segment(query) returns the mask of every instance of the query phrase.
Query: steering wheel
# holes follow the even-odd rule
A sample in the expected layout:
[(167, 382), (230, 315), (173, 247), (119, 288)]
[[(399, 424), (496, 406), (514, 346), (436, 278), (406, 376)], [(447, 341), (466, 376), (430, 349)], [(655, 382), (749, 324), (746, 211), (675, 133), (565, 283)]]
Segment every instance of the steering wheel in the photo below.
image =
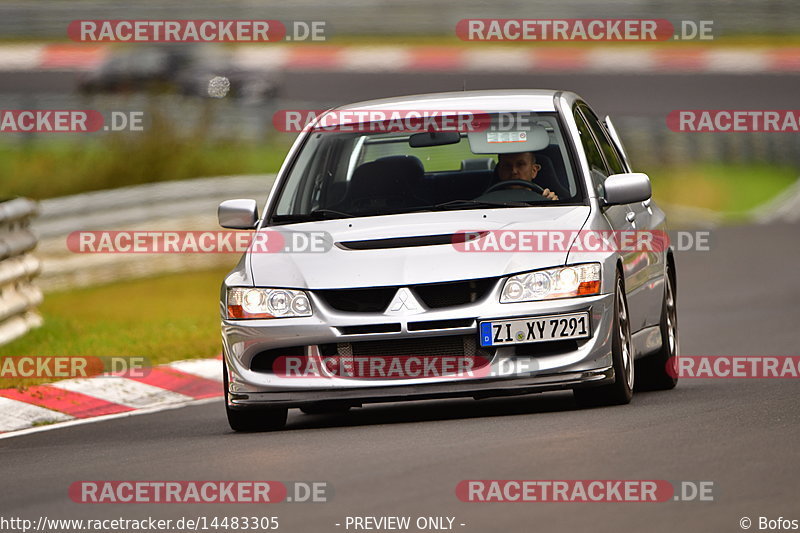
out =
[(529, 181), (523, 180), (519, 180), (516, 179), (512, 180), (501, 181), (492, 185), (485, 190), (483, 194), (487, 194), (494, 191), (504, 188), (515, 186), (523, 186), (528, 188), (540, 194), (544, 193), (544, 189), (539, 185)]

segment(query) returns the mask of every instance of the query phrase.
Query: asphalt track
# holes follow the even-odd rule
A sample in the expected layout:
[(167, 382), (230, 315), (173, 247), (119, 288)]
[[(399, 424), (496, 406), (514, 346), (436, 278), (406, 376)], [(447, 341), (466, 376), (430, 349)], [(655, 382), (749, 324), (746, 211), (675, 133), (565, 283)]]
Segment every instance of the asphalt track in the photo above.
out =
[[(221, 402), (48, 431), (0, 441), (2, 516), (65, 518), (117, 518), (278, 515), (282, 532), (343, 532), (346, 515), (455, 516), (455, 531), (660, 531), (711, 532), (740, 531), (739, 519), (750, 516), (757, 531), (759, 517), (799, 519), (800, 465), (796, 448), (800, 439), (800, 381), (788, 379), (682, 380), (673, 391), (636, 394), (629, 406), (580, 410), (568, 392), (489, 400), (455, 400), (370, 406), (345, 415), (311, 416), (292, 410), (285, 432), (235, 435), (227, 427)], [(777, 224), (714, 230), (711, 252), (685, 252), (678, 255), (680, 335), (683, 355), (798, 355), (797, 324), (800, 287), (796, 278), (800, 252), (797, 242), (798, 225)], [(72, 503), (66, 489), (77, 480), (280, 480), (327, 481), (334, 487), (330, 503), (283, 503), (271, 505), (93, 505)], [(611, 503), (462, 503), (455, 496), (456, 483), (465, 479), (654, 479), (713, 482), (714, 502)]]
[[(800, 84), (800, 74), (763, 74), (755, 75), (714, 73), (692, 74), (668, 73), (632, 74), (540, 74), (533, 72), (507, 73), (417, 73), (383, 72), (367, 73), (349, 72), (290, 71), (283, 76), (281, 96), (290, 102), (318, 102), (333, 105), (375, 98), (429, 92), (507, 88), (514, 89), (562, 89), (575, 91), (589, 101), (598, 112), (621, 116), (642, 116), (661, 117), (676, 109), (794, 109), (797, 105), (797, 88)], [(33, 100), (37, 95), (73, 93), (77, 86), (78, 74), (74, 72), (5, 72), (0, 77), (0, 94), (29, 94)]]

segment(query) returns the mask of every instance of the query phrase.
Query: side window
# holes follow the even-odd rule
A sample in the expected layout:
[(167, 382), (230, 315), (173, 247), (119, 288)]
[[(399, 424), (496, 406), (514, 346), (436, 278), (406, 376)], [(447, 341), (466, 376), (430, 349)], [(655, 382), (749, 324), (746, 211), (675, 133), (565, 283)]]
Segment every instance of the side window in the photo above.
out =
[(596, 194), (600, 196), (604, 195), (604, 180), (609, 174), (602, 156), (600, 149), (591, 134), (589, 126), (576, 107), (573, 112), (574, 116), (580, 136), (581, 143), (585, 152), (589, 164), (590, 174)]
[(581, 105), (580, 108), (599, 143), (612, 174), (624, 173), (625, 169), (620, 156), (616, 148), (609, 139), (598, 118), (587, 106)]

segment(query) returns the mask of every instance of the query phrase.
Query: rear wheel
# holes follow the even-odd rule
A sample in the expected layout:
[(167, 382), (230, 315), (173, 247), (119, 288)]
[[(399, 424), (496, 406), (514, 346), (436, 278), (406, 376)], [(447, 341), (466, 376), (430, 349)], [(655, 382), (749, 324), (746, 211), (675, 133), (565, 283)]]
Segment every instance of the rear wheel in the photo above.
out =
[(227, 418), (230, 426), (234, 431), (244, 432), (274, 431), (284, 428), (287, 420), (288, 408), (267, 408), (259, 407), (257, 408), (249, 407), (245, 409), (234, 409), (229, 406), (229, 388), (227, 367), (223, 359), (224, 400)]
[(677, 384), (678, 380), (675, 368), (676, 361), (679, 351), (677, 317), (675, 273), (673, 264), (668, 263), (666, 272), (665, 287), (660, 326), (662, 345), (659, 351), (642, 359), (637, 362), (637, 371), (640, 377), (639, 386), (640, 390), (668, 390), (674, 388)]
[(573, 390), (576, 401), (582, 406), (621, 405), (630, 403), (633, 394), (634, 378), (634, 356), (630, 330), (630, 320), (623, 282), (621, 276), (617, 273), (615, 284), (614, 314), (612, 340), (612, 356), (615, 379), (614, 383), (596, 387), (577, 388)]

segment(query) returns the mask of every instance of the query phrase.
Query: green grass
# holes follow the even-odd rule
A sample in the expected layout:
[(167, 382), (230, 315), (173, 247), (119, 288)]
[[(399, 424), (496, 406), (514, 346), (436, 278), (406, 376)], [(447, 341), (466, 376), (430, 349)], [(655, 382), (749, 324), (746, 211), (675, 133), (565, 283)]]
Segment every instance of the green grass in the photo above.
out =
[(46, 426), (58, 423), (60, 421), (58, 420), (39, 420), (41, 421), (36, 421), (32, 423), (32, 427), (39, 427)]
[(42, 199), (98, 190), (162, 181), (235, 174), (259, 174), (276, 172), (288, 151), (288, 144), (282, 143), (267, 146), (231, 143), (210, 144), (198, 150), (188, 149), (184, 146), (166, 143), (162, 146), (138, 142), (131, 137), (130, 150), (124, 151), (103, 141), (89, 142), (81, 145), (68, 143), (36, 144), (19, 148), (0, 145), (0, 198), (19, 196)]
[(273, 134), (263, 143), (208, 139), (209, 124), (204, 120), (191, 131), (180, 132), (154, 110), (151, 115), (151, 122), (146, 131), (93, 136), (79, 141), (35, 140), (18, 144), (0, 144), (0, 198), (19, 196), (41, 199), (152, 182), (234, 174), (257, 174), (275, 172), (279, 168), (295, 137), (291, 134)]
[[(153, 278), (114, 283), (108, 285), (47, 294), (40, 309), (45, 321), (43, 326), (30, 332), (25, 336), (1, 348), (4, 356), (142, 356), (152, 365), (191, 358), (214, 357), (221, 352), (219, 306), (219, 288), (227, 269), (161, 276)], [(52, 379), (22, 379), (0, 378), (0, 388), (22, 387), (52, 381)]]
[(648, 171), (653, 184), (654, 198), (661, 203), (703, 208), (718, 212), (731, 221), (744, 219), (750, 210), (770, 200), (798, 179), (800, 172), (794, 167), (763, 164), (733, 165), (707, 164), (655, 168)]

